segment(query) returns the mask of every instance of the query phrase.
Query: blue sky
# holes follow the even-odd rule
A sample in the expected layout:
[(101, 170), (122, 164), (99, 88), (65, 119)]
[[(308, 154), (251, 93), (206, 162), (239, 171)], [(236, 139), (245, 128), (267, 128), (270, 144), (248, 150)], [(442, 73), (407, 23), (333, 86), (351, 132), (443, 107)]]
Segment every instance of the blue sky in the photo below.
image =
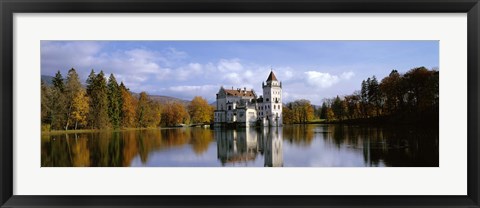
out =
[(272, 69), (283, 85), (283, 95), (285, 103), (298, 99), (307, 99), (320, 106), (323, 99), (350, 94), (360, 89), (361, 81), (374, 75), (380, 80), (396, 68), (401, 74), (415, 67), (423, 66), (430, 68), (439, 67), (439, 41), (433, 41), (41, 41), (41, 74), (53, 76), (59, 69), (64, 76), (71, 67), (76, 68), (83, 82), (93, 68), (97, 73), (102, 69), (107, 76), (112, 73), (134, 92), (145, 91), (150, 94), (172, 96), (188, 100), (197, 95), (201, 96), (212, 102), (221, 86), (239, 88), (247, 87), (261, 93), (261, 83), (265, 80)]

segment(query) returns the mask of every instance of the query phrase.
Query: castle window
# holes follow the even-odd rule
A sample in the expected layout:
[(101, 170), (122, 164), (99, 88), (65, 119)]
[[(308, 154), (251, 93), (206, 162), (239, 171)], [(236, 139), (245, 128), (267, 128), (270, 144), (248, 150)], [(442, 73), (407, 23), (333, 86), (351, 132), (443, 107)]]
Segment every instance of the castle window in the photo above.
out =
[(266, 98), (267, 103), (269, 100), (269, 98)]
[(276, 109), (276, 106), (274, 104), (274, 109)]
[(233, 106), (228, 106), (228, 110), (231, 110), (231, 107)]

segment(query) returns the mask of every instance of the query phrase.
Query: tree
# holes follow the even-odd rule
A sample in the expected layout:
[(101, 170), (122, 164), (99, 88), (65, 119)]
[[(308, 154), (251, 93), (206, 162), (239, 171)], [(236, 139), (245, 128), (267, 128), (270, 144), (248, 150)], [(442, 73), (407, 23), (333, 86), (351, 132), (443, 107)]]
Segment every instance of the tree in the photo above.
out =
[(404, 78), (407, 96), (407, 103), (411, 110), (412, 111), (423, 111), (430, 108), (433, 103), (437, 102), (438, 98), (438, 71), (430, 71), (424, 67), (418, 67), (411, 70), (404, 74)]
[(59, 90), (59, 91), (63, 93), (64, 89), (64, 80), (62, 75), (60, 71), (56, 71), (58, 72), (56, 73), (54, 78), (52, 80), (53, 86)]
[(286, 105), (288, 106), (284, 106), (282, 109), (283, 123), (286, 124), (290, 124), (294, 123), (294, 117), (293, 112), (290, 107), (292, 106)]
[(73, 100), (71, 119), (75, 122), (74, 128), (77, 129), (78, 125), (79, 124), (83, 126), (87, 126), (87, 117), (90, 109), (89, 106), (89, 98), (86, 94), (85, 90), (81, 89), (76, 94), (76, 95)]
[(368, 102), (370, 107), (372, 108), (371, 111), (375, 112), (375, 116), (376, 116), (380, 115), (381, 101), (381, 93), (379, 89), (379, 85), (377, 80), (375, 76), (373, 76), (372, 79), (368, 78), (367, 80), (368, 86), (368, 94), (367, 92), (368, 98)]
[(41, 120), (42, 124), (50, 124), (51, 116), (51, 106), (49, 100), (50, 95), (51, 91), (49, 86), (42, 80), (41, 83)]
[(139, 96), (137, 111), (137, 126), (140, 127), (147, 127), (148, 125), (147, 116), (150, 112), (149, 104), (149, 100), (148, 96), (146, 92), (141, 92)]
[(379, 87), (381, 92), (385, 97), (385, 110), (390, 114), (397, 111), (399, 107), (400, 103), (402, 99), (401, 79), (402, 79), (400, 74), (399, 74), (397, 70), (392, 70), (392, 72), (388, 76), (383, 79), (382, 80)]
[(67, 120), (66, 113), (66, 99), (64, 93), (64, 80), (60, 72), (61, 71), (58, 71), (52, 81), (53, 85), (52, 92), (51, 90), (50, 97), (47, 99), (50, 101), (49, 106), (51, 106), (51, 128), (54, 129), (63, 129), (66, 121)]
[[(314, 109), (312, 105), (311, 106), (310, 101), (304, 99), (298, 100), (297, 100), (291, 103), (288, 103), (287, 106), (288, 109), (285, 115), (286, 115), (292, 118), (291, 119), (292, 123), (306, 123), (314, 119)], [(289, 121), (289, 118), (287, 118), (287, 121)], [(291, 113), (291, 115), (288, 114)], [(288, 111), (291, 110), (290, 112)]]
[(120, 85), (120, 90), (122, 99), (121, 114), (122, 121), (121, 123), (122, 127), (134, 127), (135, 125), (136, 111), (136, 103), (137, 105), (136, 99), (134, 99), (128, 88), (126, 88), (122, 82)]
[(64, 127), (65, 130), (68, 130), (68, 127), (71, 125), (73, 116), (72, 117), (74, 99), (77, 96), (78, 92), (82, 90), (82, 86), (80, 82), (79, 77), (74, 68), (71, 68), (68, 72), (63, 94), (65, 95), (66, 119), (67, 117)]
[(325, 100), (322, 104), (320, 116), (321, 119), (326, 119), (327, 117), (327, 112), (328, 108), (326, 103)]
[(333, 100), (332, 109), (335, 116), (338, 120), (342, 121), (344, 116), (346, 115), (347, 107), (346, 103), (337, 95), (337, 97)]
[[(361, 89), (360, 93), (361, 101), (361, 107), (362, 115), (364, 118), (368, 117), (368, 88), (369, 88), (368, 84), (364, 79), (361, 84)], [(370, 80), (366, 80), (369, 82), (370, 82)]]
[(90, 101), (89, 122), (92, 128), (101, 129), (107, 128), (110, 126), (108, 112), (108, 95), (106, 81), (103, 71), (96, 75), (93, 70), (92, 71), (87, 80), (87, 93), (91, 99)]
[(354, 94), (347, 96), (345, 96), (345, 100), (344, 100), (347, 106), (347, 115), (348, 119), (352, 119), (359, 118), (361, 115), (362, 114), (361, 109), (361, 96), (359, 91), (355, 91)]
[(113, 127), (115, 128), (119, 128), (121, 124), (122, 101), (122, 97), (120, 89), (118, 84), (113, 74), (111, 74), (108, 80), (107, 89), (108, 89), (107, 93), (108, 101), (108, 112), (109, 120)]
[(213, 107), (208, 104), (207, 100), (199, 96), (195, 96), (191, 102), (188, 106), (188, 111), (192, 123), (208, 123), (212, 121), (213, 119)]
[(189, 121), (189, 116), (187, 111), (184, 105), (181, 103), (177, 101), (173, 101), (166, 104), (162, 113), (162, 123), (167, 126), (173, 126), (184, 123), (188, 123)]

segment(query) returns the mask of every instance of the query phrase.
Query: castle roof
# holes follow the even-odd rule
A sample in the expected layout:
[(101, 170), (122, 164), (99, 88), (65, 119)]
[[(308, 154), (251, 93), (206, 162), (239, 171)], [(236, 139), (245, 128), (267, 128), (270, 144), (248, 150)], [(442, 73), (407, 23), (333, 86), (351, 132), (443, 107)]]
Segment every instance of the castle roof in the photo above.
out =
[(254, 97), (254, 92), (252, 90), (248, 91), (244, 90), (232, 90), (224, 89), (224, 90), (227, 95), (238, 96)]
[(274, 73), (273, 72), (272, 70), (269, 76), (268, 75), (267, 81), (278, 81)]

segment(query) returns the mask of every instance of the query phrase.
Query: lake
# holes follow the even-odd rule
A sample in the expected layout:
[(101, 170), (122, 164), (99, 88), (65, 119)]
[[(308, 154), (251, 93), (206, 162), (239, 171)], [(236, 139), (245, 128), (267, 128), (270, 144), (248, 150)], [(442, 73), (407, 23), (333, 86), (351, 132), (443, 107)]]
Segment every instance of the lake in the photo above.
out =
[(430, 127), (394, 126), (371, 127), (351, 125), (325, 124), (310, 124), (308, 125), (288, 125), (281, 127), (264, 128), (228, 129), (213, 129), (196, 127), (188, 128), (167, 128), (147, 130), (104, 131), (100, 132), (42, 135), (41, 142), (41, 167), (416, 167), (439, 167), (439, 129)]

